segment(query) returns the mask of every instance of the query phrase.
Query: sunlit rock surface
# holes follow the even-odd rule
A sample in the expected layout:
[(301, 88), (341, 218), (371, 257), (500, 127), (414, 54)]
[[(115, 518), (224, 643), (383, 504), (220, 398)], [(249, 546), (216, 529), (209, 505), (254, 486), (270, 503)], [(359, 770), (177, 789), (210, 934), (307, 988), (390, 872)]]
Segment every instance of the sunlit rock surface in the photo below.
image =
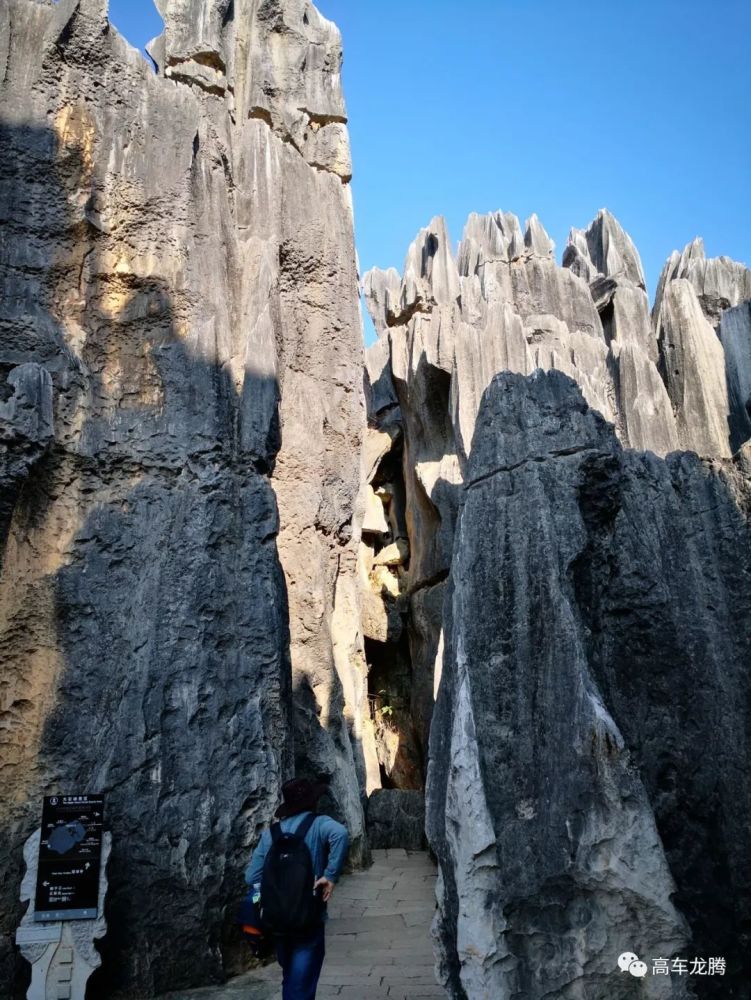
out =
[[(748, 670), (751, 275), (742, 263), (706, 259), (700, 240), (668, 260), (650, 317), (643, 271), (635, 245), (607, 210), (570, 236), (560, 267), (542, 221), (501, 212), (469, 218), (457, 253), (439, 217), (410, 246), (402, 273), (371, 271), (362, 281), (378, 336), (363, 363), (349, 182), (351, 170), (338, 31), (304, 0), (157, 0), (166, 30), (149, 45), (152, 67), (108, 25), (106, 0), (8, 0), (0, 6), (0, 220), (0, 576), (1, 978), (11, 982), (22, 848), (47, 790), (105, 791), (114, 838), (104, 961), (96, 988), (105, 997), (148, 996), (222, 978), (238, 961), (225, 933), (250, 848), (274, 808), (280, 780), (293, 769), (331, 776), (336, 809), (351, 831), (354, 862), (367, 858), (362, 799), (375, 788), (370, 817), (373, 839), (418, 843), (429, 742), (428, 829), (442, 868), (437, 934), (441, 973), (453, 997), (665, 998), (743, 995), (742, 961), (749, 948)], [(644, 953), (725, 955), (727, 979), (632, 981), (614, 970), (622, 948)]]
[[(743, 664), (749, 664), (741, 594), (747, 594), (748, 440), (751, 436), (750, 271), (727, 258), (706, 261), (700, 241), (672, 256), (662, 276), (651, 317), (639, 253), (618, 222), (604, 209), (585, 230), (572, 230), (559, 267), (547, 234), (535, 216), (523, 228), (511, 213), (470, 216), (455, 257), (439, 217), (420, 233), (408, 252), (402, 274), (371, 270), (363, 286), (379, 339), (367, 350), (368, 433), (374, 453), (388, 427), (392, 448), (379, 461), (400, 462), (410, 557), (398, 596), (412, 657), (415, 725), (427, 730), (433, 709), (431, 692), (441, 692), (431, 738), (428, 817), (434, 849), (444, 852), (439, 928), (444, 970), (455, 996), (602, 996), (597, 977), (610, 975), (613, 958), (602, 942), (608, 922), (644, 947), (728, 951), (747, 919), (747, 885), (727, 879), (721, 888), (710, 872), (744, 865), (741, 826), (748, 821), (748, 800), (732, 798), (732, 781), (722, 786), (726, 830), (719, 838), (712, 785), (746, 758), (734, 735), (747, 725), (745, 706), (723, 729), (704, 772), (695, 782), (690, 748), (695, 737), (689, 720), (702, 715), (699, 692), (712, 688), (715, 708), (697, 725), (712, 740), (711, 713), (723, 711), (726, 660), (744, 707)], [(517, 807), (532, 840), (561, 808), (573, 846), (570, 872), (552, 843), (538, 844), (530, 865), (553, 865), (557, 873), (505, 884), (527, 857), (525, 840), (498, 840), (508, 814), (488, 806), (483, 789), (505, 772), (490, 751), (478, 750), (478, 712), (487, 726), (487, 747), (508, 740), (508, 765), (515, 790), (524, 775), (546, 787), (564, 783), (562, 802), (529, 806), (523, 794), (502, 805), (512, 816)], [(500, 447), (519, 505), (513, 521), (500, 502), (475, 511), (470, 536), (456, 534), (457, 517), (478, 501), (467, 485), (477, 440)], [(526, 400), (524, 382), (509, 391), (514, 398), (477, 429), (479, 402), (496, 372), (563, 371), (577, 382), (590, 412), (580, 398), (572, 411), (565, 380), (554, 381), (559, 403), (539, 407)], [(590, 475), (563, 486), (581, 445), (578, 425), (570, 443), (552, 445), (571, 411), (584, 414), (603, 441), (587, 446), (614, 456)], [(616, 686), (639, 663), (654, 713), (669, 713), (674, 679), (682, 706), (673, 730), (642, 719), (634, 680), (627, 696)], [(532, 654), (554, 657), (563, 649), (570, 566), (578, 568), (575, 649), (565, 649), (570, 691), (557, 660), (545, 671)], [(591, 769), (579, 727), (613, 744), (614, 770)], [(610, 546), (590, 551), (573, 514), (591, 505)], [(489, 685), (516, 691), (514, 729), (490, 722), (501, 710)], [(534, 472), (542, 461), (570, 499), (541, 495)], [(535, 760), (546, 731), (561, 732), (561, 759)], [(601, 558), (619, 574), (615, 593), (603, 567), (596, 583), (586, 582), (586, 565)], [(496, 604), (509, 573), (519, 624)], [(704, 842), (707, 861), (691, 885), (695, 852), (687, 840)], [(571, 909), (560, 943), (549, 917), (558, 907)], [(585, 807), (595, 828), (579, 830), (579, 796), (587, 788)], [(602, 675), (592, 687), (583, 675), (596, 671), (590, 645), (596, 642)], [(608, 979), (607, 997), (630, 996), (626, 985)], [(527, 893), (527, 911), (512, 926), (508, 915)], [(647, 996), (687, 995), (658, 983)], [(654, 678), (651, 664), (667, 661), (666, 680)], [(482, 545), (495, 561), (480, 575)], [(590, 854), (601, 841), (611, 843), (606, 857)], [(640, 901), (633, 913), (623, 901), (632, 891)], [(394, 606), (394, 596), (381, 592), (385, 614)], [(742, 948), (734, 953), (736, 983)]]
[(293, 768), (331, 775), (340, 814), (350, 827), (356, 858), (364, 852), (361, 798), (368, 752), (360, 727), (365, 686), (356, 576), (360, 445), (364, 420), (361, 336), (349, 185), (350, 167), (337, 30), (304, 0), (194, 2), (159, 0), (166, 31), (150, 47), (158, 72), (109, 25), (105, 0), (10, 0), (0, 7), (2, 158), (0, 165), (0, 473), (3, 573), (0, 581), (1, 705), (1, 981), (11, 983), (22, 843), (38, 821), (41, 795), (52, 790), (105, 792), (113, 846), (101, 996), (143, 996), (219, 978), (234, 964), (222, 931), (242, 890), (241, 872), (258, 831), (272, 813), (280, 781)]
[(679, 447), (705, 455), (732, 455), (751, 435), (751, 359), (748, 346), (751, 335), (747, 315), (747, 305), (751, 297), (751, 269), (726, 257), (706, 259), (702, 240), (696, 239), (680, 253), (674, 252), (666, 263), (660, 278), (652, 315), (660, 353), (660, 367), (676, 416)]
[[(751, 270), (725, 257), (706, 261), (700, 239), (670, 258), (661, 277), (651, 318), (641, 261), (632, 240), (609, 211), (603, 209), (585, 230), (572, 229), (559, 267), (549, 237), (535, 215), (522, 227), (513, 213), (470, 214), (455, 257), (444, 220), (438, 216), (421, 232), (407, 252), (403, 272), (371, 270), (362, 285), (378, 338), (366, 352), (369, 436), (380, 441), (387, 426), (402, 465), (410, 558), (401, 592), (409, 602), (408, 625), (416, 689), (424, 693), (438, 684), (443, 583), (449, 568), (459, 498), (481, 396), (493, 375), (503, 369), (528, 374), (538, 369), (563, 371), (577, 381), (587, 402), (613, 424), (621, 444), (664, 456), (677, 449), (693, 450), (704, 457), (730, 457), (751, 435), (751, 365), (748, 302), (751, 298)], [(430, 699), (422, 697), (421, 710), (429, 717)]]

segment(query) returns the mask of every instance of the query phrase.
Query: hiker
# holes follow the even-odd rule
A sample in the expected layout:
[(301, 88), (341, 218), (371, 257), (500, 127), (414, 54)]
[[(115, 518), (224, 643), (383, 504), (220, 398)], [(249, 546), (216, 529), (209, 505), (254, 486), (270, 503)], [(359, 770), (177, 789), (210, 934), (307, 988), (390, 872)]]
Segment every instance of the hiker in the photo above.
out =
[(325, 953), (326, 902), (330, 899), (346, 858), (349, 844), (346, 827), (327, 816), (316, 814), (319, 799), (328, 789), (328, 784), (299, 778), (287, 782), (282, 786), (283, 802), (276, 811), (277, 822), (264, 832), (244, 875), (259, 910), (264, 928), (274, 934), (278, 961), (283, 971), (283, 1000), (314, 1000)]

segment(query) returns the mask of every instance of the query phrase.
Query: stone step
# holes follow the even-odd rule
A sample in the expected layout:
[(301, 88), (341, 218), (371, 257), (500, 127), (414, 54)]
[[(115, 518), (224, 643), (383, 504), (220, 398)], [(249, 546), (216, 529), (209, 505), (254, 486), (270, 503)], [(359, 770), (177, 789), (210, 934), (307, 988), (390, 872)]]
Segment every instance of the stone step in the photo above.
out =
[[(435, 890), (436, 870), (427, 853), (387, 849), (373, 851), (374, 864), (369, 869), (343, 876), (330, 903), (326, 934), (326, 955), (316, 1000), (445, 1000), (446, 993), (435, 981), (430, 927), (435, 910)], [(170, 995), (169, 1000), (281, 1000), (281, 971), (274, 961), (219, 987)]]

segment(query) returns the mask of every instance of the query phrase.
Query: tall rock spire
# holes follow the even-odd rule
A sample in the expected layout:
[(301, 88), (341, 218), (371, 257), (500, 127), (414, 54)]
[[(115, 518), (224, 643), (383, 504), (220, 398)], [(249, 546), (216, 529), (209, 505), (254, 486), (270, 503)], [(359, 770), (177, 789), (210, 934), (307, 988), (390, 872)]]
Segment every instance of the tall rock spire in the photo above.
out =
[(12, 981), (11, 938), (22, 842), (38, 821), (40, 795), (49, 791), (104, 791), (115, 845), (110, 870), (107, 997), (148, 995), (220, 978), (233, 958), (218, 945), (256, 835), (273, 813), (280, 782), (293, 771), (330, 774), (337, 813), (349, 826), (356, 860), (365, 854), (361, 795), (376, 767), (368, 730), (356, 579), (361, 438), (364, 425), (361, 336), (349, 177), (351, 173), (338, 30), (304, 0), (159, 0), (166, 30), (150, 47), (158, 72), (109, 25), (104, 0), (63, 0), (59, 3), (14, 3), (0, 7), (2, 146), (0, 206), (7, 236), (0, 247), (0, 404), (29, 430), (4, 442), (17, 454), (3, 479), (3, 573), (0, 579), (0, 628), (7, 713), (3, 723), (1, 980)]

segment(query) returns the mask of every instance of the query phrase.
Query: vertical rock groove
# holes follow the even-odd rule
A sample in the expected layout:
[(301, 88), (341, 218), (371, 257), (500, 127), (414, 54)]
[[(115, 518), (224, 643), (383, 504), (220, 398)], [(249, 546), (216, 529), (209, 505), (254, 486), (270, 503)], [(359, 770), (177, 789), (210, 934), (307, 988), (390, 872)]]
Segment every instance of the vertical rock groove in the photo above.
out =
[[(724, 257), (709, 260), (697, 239), (667, 261), (650, 311), (639, 251), (608, 210), (569, 236), (560, 267), (542, 222), (502, 212), (470, 216), (455, 254), (443, 219), (435, 217), (409, 247), (402, 272), (371, 270), (362, 281), (378, 339), (363, 355), (350, 183), (352, 173), (338, 31), (306, 0), (157, 0), (165, 31), (148, 45), (152, 67), (109, 25), (106, 0), (5, 0), (0, 9), (0, 803), (0, 977), (21, 994), (24, 974), (12, 946), (24, 844), (46, 792), (104, 791), (113, 838), (103, 964), (92, 991), (117, 1000), (221, 981), (243, 964), (227, 930), (249, 852), (292, 771), (331, 779), (331, 808), (350, 830), (352, 864), (368, 863), (368, 841), (422, 848), (426, 834), (440, 865), (435, 933), (438, 974), (453, 1000), (588, 1000), (748, 998), (751, 910), (748, 767), (751, 570), (751, 270)], [(725, 956), (725, 977), (632, 979), (616, 967), (624, 948), (644, 956)]]
[(2, 794), (1, 979), (11, 982), (22, 842), (38, 820), (39, 796), (50, 790), (105, 791), (113, 837), (105, 962), (97, 988), (109, 997), (143, 995), (219, 979), (237, 963), (222, 932), (240, 890), (247, 854), (275, 805), (280, 781), (293, 770), (331, 775), (338, 807), (353, 836), (355, 861), (365, 856), (361, 799), (370, 748), (360, 726), (366, 686), (356, 575), (360, 443), (364, 422), (361, 336), (349, 185), (351, 173), (338, 31), (304, 0), (159, 1), (165, 31), (149, 47), (157, 72), (109, 25), (105, 0), (9, 0), (0, 16), (2, 164), (0, 168), (0, 364), (2, 577), (0, 583)]
[[(411, 587), (402, 618), (419, 676), (431, 676), (437, 704), (421, 701), (415, 721), (431, 727), (426, 801), (428, 834), (441, 866), (436, 932), (441, 978), (452, 998), (631, 997), (615, 959), (625, 946), (643, 955), (726, 955), (727, 979), (648, 981), (649, 997), (744, 996), (749, 898), (742, 827), (751, 817), (747, 783), (739, 777), (748, 761), (749, 640), (745, 625), (749, 558), (750, 271), (727, 258), (707, 260), (700, 240), (669, 258), (650, 315), (639, 253), (613, 216), (604, 209), (585, 230), (572, 230), (559, 268), (551, 243), (536, 216), (523, 228), (510, 212), (469, 217), (455, 258), (443, 219), (434, 219), (409, 248), (402, 273), (370, 271), (363, 285), (378, 339), (366, 353), (369, 449), (403, 452)], [(701, 764), (691, 763), (695, 746), (702, 746)]]

